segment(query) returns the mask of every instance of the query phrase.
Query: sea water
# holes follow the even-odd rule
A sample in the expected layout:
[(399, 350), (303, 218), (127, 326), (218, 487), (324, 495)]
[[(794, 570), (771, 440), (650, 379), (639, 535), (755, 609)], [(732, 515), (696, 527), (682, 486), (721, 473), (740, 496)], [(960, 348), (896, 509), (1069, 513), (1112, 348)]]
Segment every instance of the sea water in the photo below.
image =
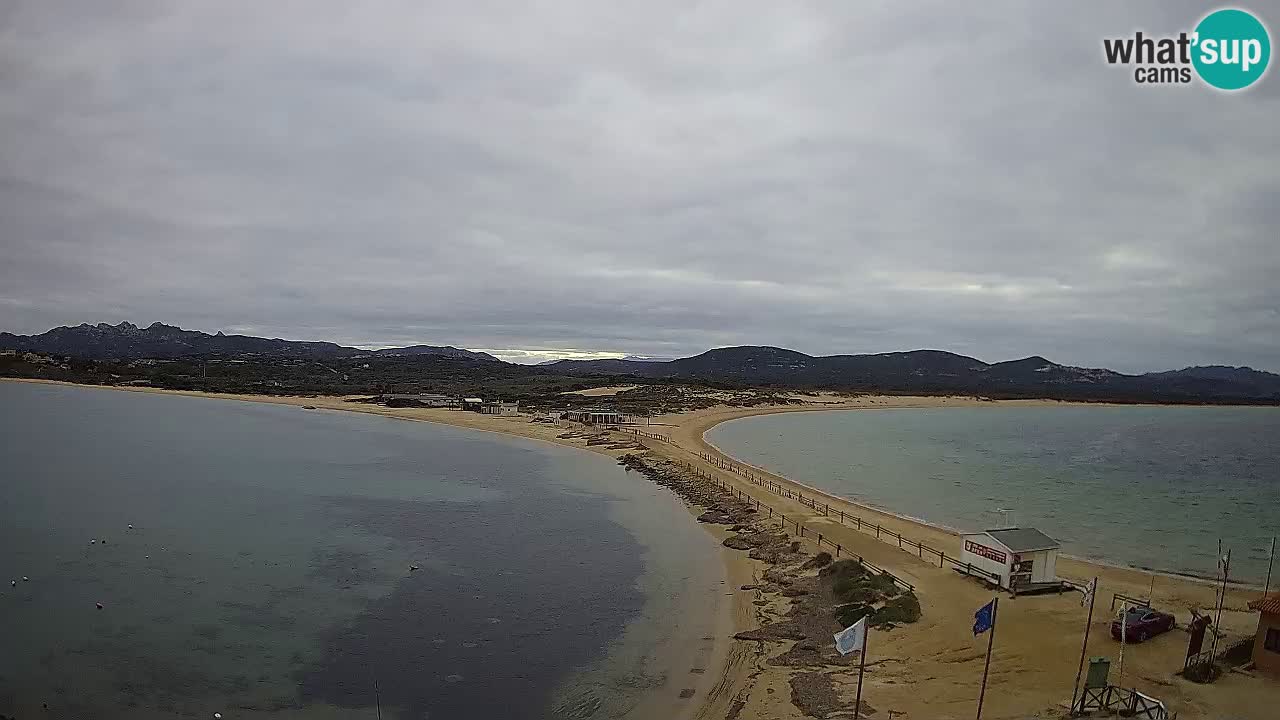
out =
[(1266, 573), (1272, 536), (1280, 534), (1280, 408), (1233, 407), (1078, 406), (1066, 405), (883, 409), (775, 414), (735, 420), (713, 428), (705, 437), (728, 454), (830, 492), (959, 530), (986, 529), (1006, 522), (1035, 527), (1062, 541), (1066, 553), (1118, 564), (1211, 577), (1217, 572), (1218, 542), (1232, 551), (1231, 577), (1261, 583)]
[(21, 718), (269, 717), (460, 718), (624, 717), (646, 693), (686, 680), (663, 665), (663, 651), (687, 634), (710, 635), (712, 615), (682, 609), (712, 607), (724, 589), (717, 546), (670, 494), (596, 454), (493, 434), (357, 414), (231, 401), (0, 381), (0, 713)]

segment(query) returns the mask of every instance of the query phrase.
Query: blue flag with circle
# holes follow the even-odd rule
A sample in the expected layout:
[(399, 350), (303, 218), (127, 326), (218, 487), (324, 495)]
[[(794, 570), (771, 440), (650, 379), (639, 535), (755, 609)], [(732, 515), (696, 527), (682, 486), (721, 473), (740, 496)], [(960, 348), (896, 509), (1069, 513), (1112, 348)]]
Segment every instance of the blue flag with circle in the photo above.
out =
[(993, 624), (994, 607), (995, 601), (994, 599), (975, 612), (975, 621), (973, 627), (974, 637), (991, 629)]

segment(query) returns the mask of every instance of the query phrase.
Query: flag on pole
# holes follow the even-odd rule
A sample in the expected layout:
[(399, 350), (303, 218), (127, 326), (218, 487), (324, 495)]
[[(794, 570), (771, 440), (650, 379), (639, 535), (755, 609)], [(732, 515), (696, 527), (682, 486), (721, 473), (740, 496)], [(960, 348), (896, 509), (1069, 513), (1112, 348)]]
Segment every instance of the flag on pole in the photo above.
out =
[(995, 600), (993, 600), (976, 611), (974, 616), (975, 620), (973, 627), (973, 633), (975, 637), (991, 629), (993, 625), (993, 620)]
[(990, 631), (982, 681), (978, 700), (977, 715), (977, 720), (981, 720), (983, 705), (995, 635), (995, 625), (998, 607), (998, 597), (975, 612), (975, 621), (973, 629), (975, 637), (983, 632)]
[(1094, 578), (1087, 587), (1080, 602), (1082, 608), (1090, 602), (1097, 588), (1098, 579)]
[(1121, 644), (1119, 650), (1119, 687), (1123, 687), (1124, 669), (1124, 652), (1127, 641), (1128, 610), (1129, 608), (1127, 601), (1122, 601), (1120, 612), (1121, 635), (1120, 640)]
[(858, 621), (834, 636), (836, 649), (842, 656), (863, 648), (865, 636), (867, 631), (866, 624), (867, 617), (865, 616)]

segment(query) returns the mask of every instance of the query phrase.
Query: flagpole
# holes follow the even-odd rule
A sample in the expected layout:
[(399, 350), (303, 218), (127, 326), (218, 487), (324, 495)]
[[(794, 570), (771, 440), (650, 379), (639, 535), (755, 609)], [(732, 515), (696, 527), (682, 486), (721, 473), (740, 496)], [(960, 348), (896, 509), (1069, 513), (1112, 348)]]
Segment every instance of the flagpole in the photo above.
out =
[(1073, 695), (1070, 712), (1075, 713), (1075, 706), (1087, 650), (1087, 645), (1091, 627), (1091, 622), (1094, 609), (1098, 579), (1096, 576), (1090, 588), (1090, 601), (1087, 621), (1084, 633), (1084, 637), (1077, 675), (1073, 687)]
[(1272, 541), (1265, 586), (1264, 588), (1263, 599), (1268, 595), (1276, 547), (1276, 536), (1273, 536)]
[[(1216, 617), (1214, 623), (1214, 635), (1211, 650), (1211, 662), (1216, 653), (1220, 631), (1220, 623), (1223, 606), (1225, 605), (1225, 597), (1227, 590), (1231, 552), (1229, 548), (1227, 554), (1222, 557), (1220, 552), (1223, 575), (1221, 591), (1218, 601)], [(1221, 541), (1219, 541), (1219, 547), (1221, 547)]]
[(982, 683), (977, 710), (977, 720), (981, 720), (984, 699), (988, 676), (992, 650), (996, 629), (996, 622), (998, 610), (998, 597), (993, 599), (992, 608), (992, 621)]
[(860, 718), (861, 699), (863, 682), (863, 678), (865, 667), (866, 652), (868, 631), (864, 628), (862, 646), (860, 656), (859, 672), (857, 690), (855, 705), (855, 720)]
[(1117, 686), (1123, 688), (1124, 668), (1124, 653), (1127, 642), (1127, 621), (1129, 605), (1127, 601), (1122, 601), (1120, 618), (1121, 626), (1121, 645), (1119, 651), (1119, 678)]

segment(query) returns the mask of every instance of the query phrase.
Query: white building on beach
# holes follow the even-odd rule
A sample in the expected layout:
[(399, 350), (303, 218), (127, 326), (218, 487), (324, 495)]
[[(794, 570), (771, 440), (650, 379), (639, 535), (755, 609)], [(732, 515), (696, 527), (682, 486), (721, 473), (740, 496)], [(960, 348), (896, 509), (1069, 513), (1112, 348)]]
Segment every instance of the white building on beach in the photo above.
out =
[(601, 425), (648, 425), (650, 420), (647, 416), (628, 414), (610, 408), (568, 409), (564, 414), (564, 419), (588, 424)]
[(960, 560), (999, 578), (1000, 587), (1015, 593), (1061, 586), (1061, 582), (1056, 575), (1056, 560), (1061, 544), (1035, 528), (1015, 528), (995, 529), (963, 535)]
[(518, 402), (490, 401), (482, 405), (480, 409), (480, 413), (501, 416), (514, 416), (519, 414)]

